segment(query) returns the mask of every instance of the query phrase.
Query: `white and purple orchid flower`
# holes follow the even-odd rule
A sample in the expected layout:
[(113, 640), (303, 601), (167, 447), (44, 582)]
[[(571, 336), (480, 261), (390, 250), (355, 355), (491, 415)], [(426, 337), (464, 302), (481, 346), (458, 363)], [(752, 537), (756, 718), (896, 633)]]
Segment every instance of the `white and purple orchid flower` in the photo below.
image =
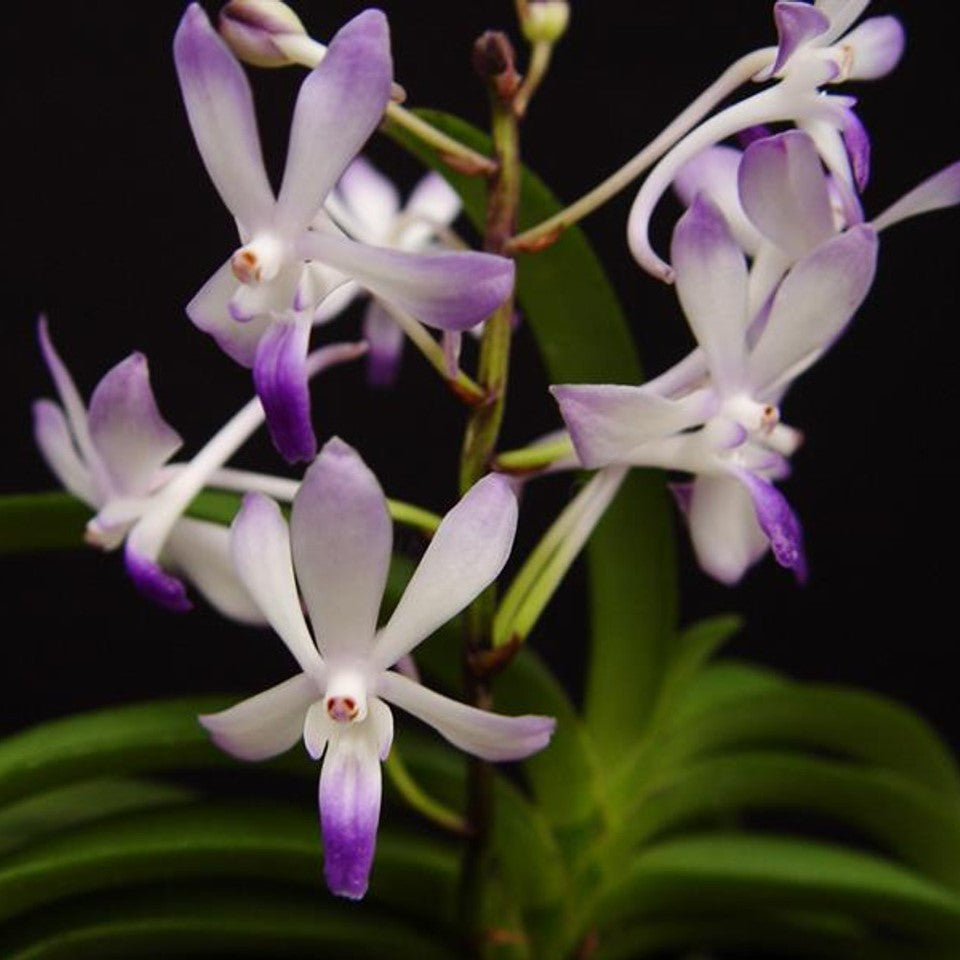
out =
[[(109, 370), (95, 388), (87, 410), (71, 376), (52, 344), (45, 319), (40, 319), (39, 336), (43, 356), (55, 384), (62, 406), (45, 399), (33, 403), (34, 437), (49, 467), (67, 490), (97, 512), (87, 525), (86, 541), (107, 550), (116, 549), (164, 500), (163, 490), (176, 475), (166, 464), (182, 444), (179, 434), (160, 416), (150, 384), (147, 360), (142, 353), (134, 353)], [(181, 608), (188, 603), (182, 588), (173, 595), (165, 586), (172, 575), (159, 568), (159, 563), (191, 580), (213, 606), (228, 617), (247, 623), (261, 623), (263, 618), (233, 572), (228, 552), (228, 531), (224, 526), (179, 516), (160, 543), (146, 543), (146, 553), (128, 552), (127, 565), (135, 581), (145, 592), (169, 606)]]
[[(222, 472), (220, 468), (264, 421), (263, 405), (254, 397), (187, 464), (168, 463), (181, 445), (181, 437), (160, 415), (151, 387), (146, 356), (135, 352), (109, 370), (94, 389), (88, 409), (49, 337), (46, 320), (41, 318), (38, 329), (41, 350), (63, 407), (46, 398), (33, 404), (35, 438), (42, 455), (64, 488), (97, 512), (86, 527), (86, 542), (109, 551), (124, 545), (125, 566), (140, 592), (174, 612), (192, 608), (182, 577), (193, 583), (213, 607), (232, 619), (262, 625), (264, 618), (234, 574), (229, 555), (227, 527), (183, 516), (184, 512), (201, 489)], [(317, 351), (306, 361), (310, 377), (331, 365), (354, 359), (366, 352), (363, 344), (336, 344)]]
[(624, 464), (679, 470), (695, 475), (693, 486), (678, 488), (678, 499), (686, 514), (699, 563), (705, 571), (725, 583), (735, 583), (770, 545), (778, 562), (805, 578), (806, 571), (800, 523), (772, 482), (788, 474), (788, 458), (799, 443), (799, 434), (780, 422), (779, 403), (788, 386), (814, 362), (843, 331), (869, 290), (874, 275), (877, 249), (875, 230), (863, 224), (829, 237), (793, 265), (759, 314), (750, 309), (747, 262), (723, 215), (711, 201), (699, 194), (675, 228), (671, 251), (679, 299), (700, 348), (670, 371), (644, 386), (566, 385), (552, 387), (581, 462), (588, 467)]
[(832, 175), (847, 224), (863, 220), (858, 197), (869, 177), (870, 145), (866, 131), (854, 113), (855, 98), (824, 93), (820, 87), (845, 81), (880, 78), (894, 69), (905, 46), (903, 28), (895, 18), (887, 16), (868, 19), (851, 32), (845, 33), (867, 6), (870, 0), (818, 0), (813, 4), (781, 0), (773, 7), (780, 42), (770, 52), (770, 65), (754, 78), (760, 81), (775, 79), (776, 84), (714, 115), (685, 136), (657, 164), (642, 185), (629, 214), (627, 233), (630, 249), (641, 267), (669, 283), (674, 279), (673, 268), (656, 254), (649, 240), (649, 222), (656, 204), (687, 163), (711, 146), (752, 127), (787, 121), (807, 132)]
[[(394, 722), (388, 701), (430, 725), (458, 748), (490, 761), (517, 760), (545, 747), (556, 722), (543, 716), (505, 717), (458, 703), (391, 669), (412, 649), (470, 603), (500, 572), (509, 554), (515, 534), (518, 505), (506, 479), (492, 474), (483, 479), (445, 516), (390, 619), (378, 630), (376, 626), (391, 556), (392, 528), (384, 495), (374, 475), (350, 446), (336, 438), (329, 440), (307, 472), (293, 503), (289, 528), (275, 502), (261, 494), (248, 494), (232, 528), (232, 553), (239, 577), (300, 666), (298, 675), (223, 712), (200, 718), (220, 747), (243, 760), (261, 760), (288, 750), (301, 738), (313, 759), (323, 758), (319, 792), (326, 879), (333, 893), (356, 899), (365, 893), (373, 859), (381, 796), (381, 761), (390, 753)], [(314, 631), (310, 634), (301, 605), (300, 593)]]
[(175, 62), (191, 127), (208, 173), (238, 225), (242, 245), (188, 304), (187, 313), (199, 328), (211, 334), (232, 358), (253, 369), (257, 392), (263, 402), (274, 443), (287, 460), (311, 459), (316, 451), (305, 372), (305, 359), (316, 308), (332, 290), (351, 279), (380, 299), (443, 331), (467, 329), (479, 322), (506, 298), (513, 284), (514, 266), (508, 259), (477, 252), (410, 253), (367, 245), (346, 237), (324, 213), (324, 200), (380, 121), (390, 96), (392, 71), (387, 20), (379, 10), (367, 10), (346, 24), (334, 37), (322, 61), (303, 81), (294, 111), (285, 170), (279, 192), (275, 197), (264, 168), (250, 88), (244, 71), (196, 3), (183, 16), (174, 41)]
[[(326, 199), (325, 208), (336, 224), (355, 240), (369, 245), (419, 253), (453, 247), (456, 240), (449, 228), (461, 211), (461, 199), (439, 174), (430, 171), (416, 185), (403, 206), (396, 186), (361, 155), (352, 162)], [(374, 296), (366, 308), (363, 321), (363, 334), (369, 345), (367, 373), (369, 383), (374, 386), (389, 386), (395, 381), (402, 355), (404, 336), (401, 328), (392, 317), (390, 302)], [(352, 281), (338, 288), (323, 301), (316, 314), (318, 320), (330, 319), (344, 310), (359, 290), (357, 284)], [(445, 342), (459, 338), (459, 331), (444, 331)]]

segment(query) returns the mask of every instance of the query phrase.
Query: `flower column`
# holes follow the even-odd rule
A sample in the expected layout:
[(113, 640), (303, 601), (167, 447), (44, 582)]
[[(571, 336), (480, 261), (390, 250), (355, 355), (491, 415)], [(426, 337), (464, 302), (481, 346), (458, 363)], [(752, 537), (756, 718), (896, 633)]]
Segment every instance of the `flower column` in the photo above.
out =
[[(508, 244), (514, 233), (520, 196), (520, 168), (517, 115), (514, 100), (520, 85), (511, 44), (504, 34), (488, 31), (474, 43), (473, 66), (488, 86), (491, 101), (493, 147), (498, 166), (489, 184), (484, 246), (487, 252), (506, 255)], [(514, 298), (513, 291), (488, 320), (482, 338), (477, 379), (488, 398), (472, 412), (465, 431), (460, 468), (460, 492), (464, 493), (487, 472), (495, 449), (504, 412), (508, 378)], [(462, 871), (461, 918), (470, 937), (482, 950), (484, 857), (492, 816), (492, 781), (490, 768), (483, 760), (469, 758), (467, 816), (471, 832)], [(465, 685), (468, 702), (484, 710), (492, 707), (490, 680), (497, 665), (490, 650), (495, 604), (495, 586), (489, 588), (465, 611)]]

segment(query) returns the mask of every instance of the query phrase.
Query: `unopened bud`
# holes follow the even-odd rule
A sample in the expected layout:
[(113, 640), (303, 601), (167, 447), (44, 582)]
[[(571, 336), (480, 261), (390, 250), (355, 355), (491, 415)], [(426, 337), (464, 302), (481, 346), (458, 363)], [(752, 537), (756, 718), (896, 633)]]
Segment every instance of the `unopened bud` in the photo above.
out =
[(219, 20), (219, 28), (221, 35), (239, 59), (254, 66), (267, 67), (287, 66), (296, 61), (288, 53), (292, 40), (296, 45), (309, 40), (305, 27), (295, 13), (282, 0), (232, 0), (221, 9)]
[(492, 84), (500, 96), (506, 99), (512, 97), (521, 80), (515, 68), (515, 55), (512, 45), (506, 35), (498, 31), (486, 31), (475, 41), (473, 49), (473, 66), (480, 77)]
[(521, 26), (525, 37), (531, 43), (545, 43), (554, 44), (562, 37), (566, 30), (569, 21), (570, 7), (567, 0), (531, 0), (525, 6)]

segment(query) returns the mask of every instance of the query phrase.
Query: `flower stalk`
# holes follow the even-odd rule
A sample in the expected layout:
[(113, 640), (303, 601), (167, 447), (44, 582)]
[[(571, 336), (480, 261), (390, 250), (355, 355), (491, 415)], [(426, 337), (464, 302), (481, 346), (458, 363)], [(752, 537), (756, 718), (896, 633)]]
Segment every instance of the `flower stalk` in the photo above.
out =
[[(488, 85), (492, 116), (492, 138), (497, 167), (490, 180), (483, 248), (490, 253), (506, 253), (515, 230), (520, 198), (520, 162), (518, 116), (513, 101), (521, 85), (510, 43), (503, 33), (487, 32), (478, 39), (474, 48), (474, 67)], [(514, 297), (512, 292), (487, 320), (481, 342), (477, 380), (487, 394), (487, 402), (473, 410), (466, 426), (460, 464), (460, 489), (465, 492), (490, 469), (504, 414), (509, 370)], [(461, 920), (477, 956), (483, 953), (485, 859), (493, 813), (493, 772), (486, 762), (468, 759), (467, 820), (470, 831), (461, 876)], [(495, 586), (491, 584), (464, 612), (465, 695), (469, 704), (484, 710), (492, 709), (491, 674), (483, 655), (490, 650), (496, 605)]]

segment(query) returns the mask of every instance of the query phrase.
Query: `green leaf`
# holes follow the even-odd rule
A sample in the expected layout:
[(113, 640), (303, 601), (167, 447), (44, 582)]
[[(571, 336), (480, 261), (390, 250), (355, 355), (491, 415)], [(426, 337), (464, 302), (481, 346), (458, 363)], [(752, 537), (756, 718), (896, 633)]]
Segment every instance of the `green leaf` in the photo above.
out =
[(960, 774), (952, 754), (934, 730), (908, 708), (882, 695), (857, 689), (831, 685), (812, 685), (784, 682), (776, 689), (723, 700), (677, 718), (664, 749), (669, 763), (679, 764), (684, 758), (752, 746), (788, 746), (822, 750), (870, 763), (898, 773), (907, 779), (957, 798), (960, 794)]
[(891, 934), (960, 950), (960, 897), (945, 888), (878, 857), (812, 841), (745, 834), (711, 834), (677, 839), (648, 849), (633, 860), (622, 873), (620, 881), (601, 896), (596, 913), (601, 927), (618, 928), (644, 918), (708, 915), (755, 918), (779, 910), (827, 911), (887, 929)]
[(222, 709), (231, 702), (226, 697), (159, 701), (111, 708), (50, 721), (0, 741), (0, 804), (76, 781), (119, 774), (127, 775), (143, 771), (234, 765), (236, 761), (214, 747), (196, 718), (198, 714)]
[[(825, 913), (811, 913), (766, 911), (757, 915), (725, 917), (687, 917), (669, 920), (649, 920), (629, 929), (608, 931), (604, 936), (593, 960), (639, 960), (644, 957), (684, 951), (737, 948), (763, 951), (762, 956), (792, 957), (798, 960), (809, 960), (813, 957), (843, 960), (917, 960), (916, 945), (893, 945), (873, 935), (861, 924)], [(951, 960), (951, 955), (926, 953), (923, 960)]]
[(625, 814), (623, 826), (608, 839), (606, 855), (613, 859), (663, 833), (716, 820), (719, 816), (748, 811), (792, 810), (805, 814), (821, 815), (855, 829), (859, 835), (933, 879), (960, 890), (960, 801), (950, 800), (895, 773), (871, 767), (820, 758), (769, 752), (748, 752), (709, 758), (670, 772), (648, 784)]
[[(0, 866), (0, 921), (6, 921), (40, 906), (82, 893), (154, 882), (209, 879), (276, 881), (304, 885), (324, 897), (321, 866), (322, 855), (316, 813), (311, 803), (293, 806), (265, 802), (228, 804), (207, 802), (124, 816), (63, 832), (6, 857)], [(409, 837), (383, 829), (379, 838), (369, 897), (432, 923), (447, 923), (453, 916), (457, 866), (454, 849), (423, 836)]]
[(0, 809), (0, 856), (47, 834), (95, 820), (107, 818), (118, 814), (184, 802), (195, 798), (195, 792), (179, 786), (131, 779), (104, 779), (78, 783), (29, 797)]
[(328, 895), (266, 886), (222, 891), (179, 884), (175, 887), (147, 887), (127, 892), (114, 892), (99, 900), (89, 898), (52, 909), (0, 931), (0, 947), (5, 960), (97, 960), (108, 958), (216, 956), (290, 958), (345, 957), (354, 960), (452, 960), (460, 955), (448, 942), (364, 904), (360, 907), (332, 901)]
[[(587, 551), (591, 588), (591, 634), (593, 641), (587, 686), (585, 715), (602, 760), (615, 760), (643, 728), (658, 689), (676, 619), (676, 573), (671, 515), (661, 475), (634, 470), (595, 533)], [(599, 382), (638, 383), (643, 377), (624, 316), (601, 266), (581, 229), (571, 228), (547, 251), (518, 257), (518, 296), (551, 382)], [(467, 213), (479, 229), (484, 221), (485, 191), (482, 181), (459, 174), (439, 163), (433, 151), (396, 129), (392, 133), (406, 148), (443, 174), (462, 196)], [(534, 174), (524, 169), (519, 220), (521, 227), (537, 223), (561, 209), (557, 200)], [(424, 119), (477, 150), (489, 152), (489, 138), (462, 120), (435, 111), (421, 111)], [(631, 696), (622, 696), (625, 665), (629, 669)]]

